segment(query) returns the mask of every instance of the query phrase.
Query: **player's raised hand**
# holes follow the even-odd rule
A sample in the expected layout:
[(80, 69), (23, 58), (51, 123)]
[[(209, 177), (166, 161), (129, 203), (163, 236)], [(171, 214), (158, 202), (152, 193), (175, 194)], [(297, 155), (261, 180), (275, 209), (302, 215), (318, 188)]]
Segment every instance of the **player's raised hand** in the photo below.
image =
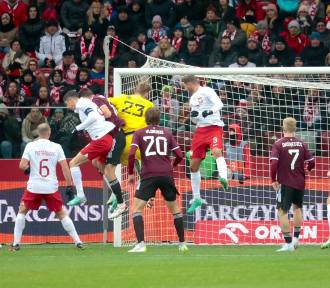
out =
[(273, 189), (277, 192), (280, 188), (280, 185), (278, 181), (276, 181), (272, 183), (272, 185)]
[(135, 179), (134, 175), (132, 174), (133, 175), (128, 175), (128, 183), (132, 185), (134, 185)]
[(213, 111), (211, 110), (206, 110), (202, 112), (202, 116), (205, 118), (208, 116), (213, 114)]
[(193, 118), (198, 117), (199, 113), (198, 111), (191, 111), (190, 116)]

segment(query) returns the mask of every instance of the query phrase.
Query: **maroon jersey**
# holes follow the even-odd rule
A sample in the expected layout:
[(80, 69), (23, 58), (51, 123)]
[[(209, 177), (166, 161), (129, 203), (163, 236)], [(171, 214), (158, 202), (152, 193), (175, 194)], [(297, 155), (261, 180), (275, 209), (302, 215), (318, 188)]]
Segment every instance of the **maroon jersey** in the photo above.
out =
[(312, 170), (315, 164), (314, 159), (312, 155), (308, 149), (306, 144), (299, 139), (295, 137), (283, 137), (274, 143), (272, 149), (271, 156), (270, 160), (272, 161), (271, 169), (271, 173), (272, 181), (277, 181), (281, 184), (293, 188), (300, 190), (305, 190), (305, 166), (308, 170)]
[(141, 172), (141, 179), (145, 179), (157, 176), (172, 176), (173, 169), (170, 158), (171, 152), (175, 153), (176, 157), (175, 163), (178, 164), (183, 157), (182, 153), (176, 141), (171, 133), (167, 130), (158, 126), (147, 126), (147, 127), (136, 131), (133, 136), (132, 142), (129, 155), (129, 174), (133, 173), (135, 151), (139, 148), (140, 149), (142, 165)]
[(117, 134), (120, 128), (125, 125), (125, 122), (117, 116), (117, 111), (115, 107), (110, 103), (107, 100), (104, 96), (100, 95), (93, 95), (92, 102), (93, 102), (99, 107), (104, 106), (104, 105), (110, 110), (111, 114), (111, 116), (105, 120), (112, 122), (115, 125), (114, 134)]

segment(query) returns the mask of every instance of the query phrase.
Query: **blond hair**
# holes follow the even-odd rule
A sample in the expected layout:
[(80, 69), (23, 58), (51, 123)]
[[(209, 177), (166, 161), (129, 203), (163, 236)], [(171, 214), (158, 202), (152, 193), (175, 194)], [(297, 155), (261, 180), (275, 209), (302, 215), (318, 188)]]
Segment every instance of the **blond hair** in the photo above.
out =
[(142, 96), (149, 93), (151, 90), (151, 86), (146, 82), (139, 82), (136, 87), (135, 92), (136, 93), (141, 95)]
[[(88, 21), (88, 25), (92, 25), (95, 21), (99, 21), (99, 23), (103, 24), (104, 18), (105, 20), (105, 15), (102, 2), (97, 1), (93, 1), (89, 8), (88, 7), (87, 13), (86, 11)], [(99, 18), (97, 19), (95, 19), (93, 14), (93, 10), (95, 6), (100, 6), (101, 13)]]
[(283, 131), (287, 133), (294, 133), (296, 130), (297, 122), (295, 118), (291, 117), (288, 117), (283, 120)]

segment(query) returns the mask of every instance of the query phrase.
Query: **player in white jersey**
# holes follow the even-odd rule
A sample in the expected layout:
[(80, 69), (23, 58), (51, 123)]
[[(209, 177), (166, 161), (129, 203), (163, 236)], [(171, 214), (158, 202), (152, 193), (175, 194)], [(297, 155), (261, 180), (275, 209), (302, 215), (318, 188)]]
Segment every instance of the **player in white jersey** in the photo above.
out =
[(77, 248), (83, 248), (81, 241), (76, 231), (73, 223), (63, 206), (61, 195), (58, 190), (58, 181), (56, 173), (56, 167), (58, 162), (61, 166), (67, 185), (71, 187), (72, 183), (70, 171), (62, 148), (59, 144), (49, 141), (51, 130), (48, 124), (44, 123), (38, 126), (38, 131), (39, 139), (33, 142), (28, 143), (25, 149), (21, 160), (19, 166), (25, 173), (30, 175), (27, 183), (27, 187), (23, 195), (15, 222), (14, 235), (14, 241), (9, 250), (15, 251), (19, 250), (22, 234), (25, 227), (25, 217), (29, 210), (38, 210), (41, 204), (42, 200), (44, 200), (48, 209), (56, 214), (65, 229), (75, 242)]
[(78, 194), (72, 200), (68, 202), (68, 206), (73, 206), (83, 204), (86, 202), (86, 198), (82, 183), (82, 174), (79, 166), (94, 159), (99, 159), (100, 162), (104, 163), (107, 158), (109, 153), (111, 153), (113, 144), (113, 138), (110, 132), (116, 127), (111, 121), (106, 121), (101, 110), (88, 98), (80, 98), (76, 91), (73, 90), (66, 93), (64, 97), (64, 101), (69, 109), (73, 110), (80, 115), (79, 116), (81, 123), (76, 127), (72, 133), (79, 131), (86, 130), (91, 138), (91, 142), (82, 149), (70, 162), (70, 168), (74, 185), (75, 185)]
[(205, 157), (207, 150), (210, 149), (213, 156), (216, 160), (220, 181), (224, 189), (227, 189), (228, 185), (227, 176), (227, 167), (226, 162), (223, 156), (223, 142), (222, 140), (224, 123), (221, 119), (220, 111), (223, 107), (223, 104), (219, 97), (213, 89), (209, 87), (202, 87), (195, 76), (184, 76), (182, 81), (186, 89), (191, 94), (190, 103), (192, 121), (196, 123), (197, 128), (193, 136), (191, 149), (192, 151), (190, 163), (191, 181), (193, 196), (193, 200), (191, 205), (187, 211), (190, 214), (203, 204), (200, 195), (200, 189), (201, 177), (199, 169), (201, 162)]

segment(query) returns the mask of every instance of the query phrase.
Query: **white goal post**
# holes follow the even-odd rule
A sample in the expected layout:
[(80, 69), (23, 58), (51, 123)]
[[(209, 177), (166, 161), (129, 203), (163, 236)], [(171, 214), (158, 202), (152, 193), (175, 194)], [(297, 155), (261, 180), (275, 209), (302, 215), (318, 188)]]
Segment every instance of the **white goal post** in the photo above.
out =
[[(200, 210), (192, 215), (185, 215), (185, 229), (188, 241), (197, 244), (274, 244), (282, 242), (277, 222), (275, 196), (270, 185), (268, 158), (271, 145), (281, 134), (281, 121), (288, 116), (294, 116), (299, 122), (298, 136), (305, 141), (316, 156), (316, 171), (308, 177), (305, 197), (304, 216), (304, 226), (301, 235), (301, 241), (308, 244), (319, 243), (328, 238), (328, 225), (326, 219), (326, 201), (329, 188), (326, 172), (329, 167), (330, 127), (330, 67), (276, 67), (254, 68), (197, 68), (153, 58), (148, 56), (146, 66), (139, 68), (114, 68), (113, 74), (114, 96), (122, 94), (132, 94), (138, 81), (147, 81), (152, 87), (151, 100), (161, 108), (164, 119), (163, 125), (172, 130), (182, 149), (188, 153), (185, 148), (189, 147), (193, 130), (180, 122), (180, 115), (187, 103), (187, 94), (180, 85), (180, 77), (187, 75), (197, 75), (203, 84), (214, 88), (225, 104), (222, 115), (226, 120), (224, 143), (229, 143), (228, 133), (230, 125), (238, 123), (243, 131), (242, 141), (249, 146), (249, 176), (243, 174), (244, 182), (234, 177), (234, 169), (231, 174), (230, 189), (226, 191), (221, 190), (214, 176), (212, 163), (205, 164), (201, 190), (205, 203)], [(170, 243), (176, 241), (175, 232), (171, 226), (171, 220), (159, 195), (154, 208), (145, 210), (145, 225), (146, 241), (150, 243)], [(135, 240), (130, 209), (128, 214), (117, 220), (114, 235), (114, 246), (131, 245)], [(186, 160), (175, 173), (175, 178), (181, 194), (179, 198), (184, 214), (188, 206), (191, 196), (187, 155)], [(121, 175), (123, 190), (131, 209), (134, 192), (127, 184), (127, 170), (123, 166)], [(169, 89), (173, 102), (179, 107), (176, 111), (172, 106), (166, 110), (162, 101), (164, 89)]]

